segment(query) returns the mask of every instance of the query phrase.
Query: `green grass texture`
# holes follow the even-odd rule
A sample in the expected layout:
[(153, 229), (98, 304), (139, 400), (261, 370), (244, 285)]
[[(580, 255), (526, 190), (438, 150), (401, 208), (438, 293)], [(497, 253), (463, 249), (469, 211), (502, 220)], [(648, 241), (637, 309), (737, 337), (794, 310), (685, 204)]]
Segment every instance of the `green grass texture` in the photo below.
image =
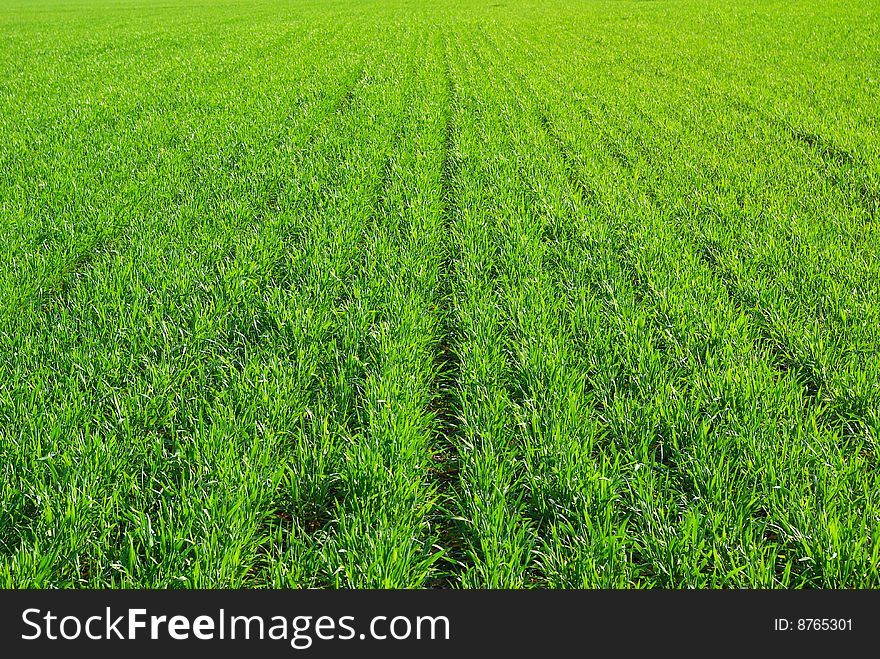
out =
[(0, 6), (0, 588), (880, 588), (880, 4), (858, 0), (488, 0), (7, 0)]

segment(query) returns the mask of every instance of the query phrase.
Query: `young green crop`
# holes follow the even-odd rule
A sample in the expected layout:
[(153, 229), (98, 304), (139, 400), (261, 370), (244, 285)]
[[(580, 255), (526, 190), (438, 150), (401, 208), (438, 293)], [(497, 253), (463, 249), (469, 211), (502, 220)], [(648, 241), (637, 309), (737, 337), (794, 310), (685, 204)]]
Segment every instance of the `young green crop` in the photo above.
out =
[(0, 584), (4, 587), (875, 587), (880, 585), (880, 316), (878, 83), (880, 11), (852, 0), (815, 3), (615, 2), (476, 3), (471, 0), (170, 3), (8, 2), (0, 11), (0, 475)]

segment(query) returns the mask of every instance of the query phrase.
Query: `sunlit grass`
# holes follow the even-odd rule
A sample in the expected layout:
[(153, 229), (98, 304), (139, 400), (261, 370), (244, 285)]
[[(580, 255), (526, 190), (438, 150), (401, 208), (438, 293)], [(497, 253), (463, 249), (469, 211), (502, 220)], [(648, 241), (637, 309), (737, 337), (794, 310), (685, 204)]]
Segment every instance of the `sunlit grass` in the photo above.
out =
[(0, 484), (0, 587), (875, 587), (880, 585), (880, 254), (880, 125), (876, 120), (880, 14), (864, 3), (605, 2), (291, 1), (167, 3), (75, 1), (7, 3), (0, 11)]

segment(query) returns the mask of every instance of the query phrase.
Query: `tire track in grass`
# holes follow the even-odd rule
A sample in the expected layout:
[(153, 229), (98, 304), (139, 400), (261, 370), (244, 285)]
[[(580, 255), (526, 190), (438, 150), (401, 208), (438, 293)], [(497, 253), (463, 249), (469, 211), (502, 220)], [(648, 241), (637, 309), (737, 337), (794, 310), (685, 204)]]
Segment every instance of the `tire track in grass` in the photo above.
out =
[[(492, 439), (511, 441), (499, 467), (484, 459), (484, 485), (513, 474), (532, 491), (511, 507), (516, 491), (482, 518), (467, 508), (475, 479), (465, 477), (458, 497), (468, 520), (491, 518), (483, 528), (502, 534), (515, 526), (517, 515), (535, 522), (531, 566), (510, 568), (504, 563), (515, 551), (484, 551), (474, 533), (467, 535), (475, 565), (464, 565), (449, 581), (476, 584), (543, 572), (548, 581), (563, 586), (600, 583), (594, 574), (602, 565), (601, 544), (590, 544), (617, 531), (604, 518), (603, 486), (588, 461), (593, 440), (623, 464), (622, 480), (633, 490), (621, 504), (635, 527), (634, 560), (655, 572), (642, 575), (637, 584), (706, 585), (851, 585), (877, 583), (877, 478), (859, 480), (855, 488), (846, 460), (814, 442), (828, 435), (810, 424), (784, 376), (769, 369), (732, 300), (726, 300), (710, 272), (682, 242), (669, 217), (657, 217), (667, 200), (633, 171), (639, 152), (631, 147), (638, 134), (619, 125), (626, 112), (605, 119), (624, 140), (600, 135), (594, 122), (581, 127), (568, 106), (542, 108), (542, 98), (566, 98), (550, 86), (532, 104), (516, 88), (500, 91), (496, 85), (505, 76), (486, 72), (485, 59), (470, 58), (489, 126), (479, 125), (480, 108), (460, 111), (463, 125), (477, 135), (461, 137), (462, 163), (456, 163), (465, 202), (457, 204), (458, 225), (438, 237), (430, 232), (443, 225), (424, 217), (419, 221), (393, 199), (407, 198), (393, 183), (409, 174), (381, 178), (380, 196), (400, 214), (381, 214), (380, 221), (372, 222), (376, 171), (392, 159), (384, 159), (384, 117), (338, 127), (337, 137), (351, 131), (353, 142), (326, 140), (339, 153), (324, 164), (346, 168), (338, 178), (317, 166), (297, 177), (296, 185), (316, 186), (249, 222), (233, 215), (215, 224), (225, 244), (215, 250), (207, 229), (171, 250), (154, 249), (144, 255), (205, 261), (230, 258), (193, 285), (195, 267), (166, 268), (163, 275), (189, 281), (163, 295), (164, 312), (147, 315), (151, 332), (141, 332), (140, 342), (115, 345), (128, 332), (126, 309), (146, 296), (121, 297), (108, 287), (90, 284), (95, 314), (83, 307), (72, 311), (109, 332), (92, 332), (90, 340), (104, 343), (99, 369), (75, 356), (46, 360), (56, 366), (70, 363), (102, 395), (116, 386), (118, 373), (128, 373), (125, 392), (144, 399), (111, 399), (86, 404), (84, 415), (63, 417), (83, 391), (75, 378), (67, 379), (69, 399), (58, 405), (61, 422), (50, 428), (29, 427), (30, 447), (0, 435), (0, 501), (5, 512), (11, 483), (22, 469), (50, 470), (61, 487), (86, 491), (83, 475), (110, 475), (82, 498), (67, 501), (79, 516), (94, 518), (95, 506), (120, 506), (138, 536), (115, 556), (137, 568), (115, 583), (176, 583), (168, 575), (189, 574), (192, 583), (314, 585), (332, 516), (316, 519), (315, 527), (300, 533), (309, 521), (292, 515), (290, 529), (268, 523), (268, 529), (250, 523), (279, 502), (270, 500), (279, 461), (291, 471), (275, 499), (289, 495), (295, 504), (334, 501), (340, 507), (347, 502), (321, 489), (337, 483), (345, 442), (362, 426), (376, 437), (382, 453), (396, 440), (387, 431), (399, 420), (416, 420), (415, 440), (423, 447), (439, 439), (423, 435), (438, 379), (422, 380), (446, 335), (456, 344), (458, 388), (485, 409), (487, 389), (512, 412)], [(171, 465), (145, 464), (138, 484), (161, 485), (184, 477), (188, 485), (143, 515), (106, 495), (119, 492), (135, 477), (99, 462), (111, 455), (116, 463), (131, 461), (136, 445), (120, 442), (92, 451), (72, 469), (77, 443), (112, 425), (115, 408), (141, 441), (138, 429), (168, 430)], [(57, 545), (40, 534), (61, 528), (68, 550), (74, 516), (56, 504), (52, 490), (43, 502), (29, 499), (29, 514), (40, 519), (28, 549), (34, 575), (51, 574)], [(604, 438), (585, 438), (572, 432), (558, 451), (556, 431), (581, 430), (580, 410), (560, 409), (573, 382), (557, 376), (544, 364), (547, 354), (564, 360), (575, 373), (584, 371), (594, 397), (585, 400), (608, 430)], [(466, 327), (484, 343), (502, 343), (494, 372), (476, 372), (465, 334), (448, 334), (430, 301), (446, 295), (443, 278), (448, 277), (451, 313), (472, 321), (487, 302), (500, 308)], [(474, 457), (473, 439), (484, 440), (464, 424), (476, 417), (463, 397), (448, 396), (450, 405), (458, 406), (461, 429), (450, 439), (463, 458)], [(162, 408), (165, 387), (181, 389), (180, 405), (200, 407), (198, 418), (182, 419)], [(31, 400), (52, 399), (49, 389), (59, 382), (48, 376), (30, 391), (15, 392), (26, 420)], [(390, 147), (398, 156), (391, 171), (419, 172), (425, 189), (443, 189), (421, 166), (406, 167), (408, 148)], [(418, 296), (407, 296), (409, 310), (417, 297), (427, 319), (394, 313), (398, 291), (418, 288)], [(375, 265), (361, 276), (362, 259), (345, 264), (364, 245), (387, 257), (391, 267)], [(191, 298), (182, 296), (221, 279), (191, 299), (203, 306), (191, 328), (176, 311)], [(77, 351), (76, 341), (56, 341), (64, 332), (84, 329), (61, 317), (51, 347)], [(360, 298), (369, 310), (381, 307), (390, 320), (341, 310), (338, 306)], [(779, 554), (736, 556), (762, 533), (770, 551), (780, 546)], [(559, 326), (530, 309), (533, 298), (563, 313)], [(464, 245), (454, 254), (463, 265), (452, 269), (431, 246)], [(266, 566), (241, 577), (255, 546), (266, 550)], [(94, 583), (101, 575), (85, 560), (76, 565), (77, 583)], [(92, 557), (106, 555), (128, 538), (100, 538)], [(541, 127), (555, 130), (570, 154), (568, 165)], [(132, 269), (137, 286), (157, 286), (147, 267)], [(545, 238), (558, 232), (572, 243), (555, 246), (567, 253), (555, 257)], [(404, 389), (400, 405), (385, 406), (384, 386)], [(17, 563), (7, 570), (0, 559), (0, 584), (23, 573)], [(578, 199), (577, 187), (594, 191), (598, 210)], [(179, 231), (202, 230), (192, 218), (168, 226)], [(377, 52), (394, 56), (385, 33), (376, 38)], [(192, 432), (204, 446), (189, 448), (176, 434)], [(553, 222), (554, 206), (572, 199), (561, 222)], [(145, 427), (137, 404), (162, 418)], [(20, 467), (25, 448), (46, 460)], [(460, 304), (464, 287), (476, 280), (474, 299)], [(351, 533), (352, 543), (364, 553), (371, 539)], [(402, 225), (419, 226), (403, 250)], [(421, 465), (426, 451), (406, 455), (405, 465)], [(497, 195), (479, 196), (483, 175)], [(157, 566), (149, 561), (179, 555), (187, 559)], [(552, 298), (554, 292), (575, 300), (565, 309)], [(135, 370), (143, 359), (154, 388), (143, 386), (148, 376)], [(520, 59), (513, 68), (526, 67), (522, 48), (508, 51)], [(70, 303), (83, 304), (84, 291), (72, 290)], [(432, 154), (443, 154), (439, 139), (425, 147)], [(352, 298), (348, 293), (355, 284), (369, 291)], [(195, 358), (174, 362), (194, 350), (206, 350)], [(635, 123), (645, 125), (646, 115), (634, 109)], [(378, 473), (371, 484), (400, 476)], [(465, 81), (460, 103), (467, 108), (469, 98)], [(126, 349), (139, 361), (135, 367), (125, 361)], [(433, 291), (425, 280), (438, 267)], [(260, 543), (242, 537), (252, 534), (271, 539)], [(204, 535), (208, 549), (190, 547)], [(502, 144), (506, 163), (491, 150)], [(333, 355), (352, 360), (337, 368)], [(766, 490), (766, 483), (781, 482), (781, 490)], [(0, 518), (0, 543), (9, 518)], [(513, 203), (502, 192), (520, 191)], [(413, 375), (404, 388), (398, 375)], [(468, 21), (455, 25), (462, 30), (474, 28)], [(476, 153), (485, 163), (467, 162)], [(218, 453), (228, 463), (217, 469)], [(395, 239), (382, 239), (380, 227)], [(606, 97), (614, 91), (595, 86)]]
[(450, 52), (449, 39), (453, 38), (448, 28), (442, 32), (438, 31), (438, 44), (434, 49), (441, 51), (443, 90), (443, 114), (442, 163), (440, 173), (440, 192), (442, 205), (443, 253), (436, 300), (442, 331), (434, 360), (436, 396), (431, 408), (438, 424), (438, 441), (434, 458), (433, 477), (437, 483), (438, 511), (435, 517), (439, 545), (446, 553), (444, 560), (447, 567), (431, 585), (438, 587), (450, 587), (458, 581), (465, 560), (463, 531), (454, 508), (459, 497), (460, 457), (457, 449), (459, 420), (455, 410), (461, 405), (455, 399), (455, 392), (460, 374), (460, 359), (455, 349), (457, 331), (454, 321), (452, 280), (458, 259), (458, 248), (451, 239), (460, 213), (457, 198), (459, 168), (457, 152), (456, 121), (458, 93), (449, 62)]

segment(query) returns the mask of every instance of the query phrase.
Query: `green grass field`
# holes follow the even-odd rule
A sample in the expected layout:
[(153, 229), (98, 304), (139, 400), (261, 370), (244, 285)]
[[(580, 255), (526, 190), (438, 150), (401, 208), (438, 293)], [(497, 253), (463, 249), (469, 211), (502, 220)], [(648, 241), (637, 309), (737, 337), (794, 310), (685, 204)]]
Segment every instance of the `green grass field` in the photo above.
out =
[(0, 587), (21, 587), (880, 587), (880, 5), (862, 0), (570, 0), (202, 0), (9, 0), (0, 14)]

